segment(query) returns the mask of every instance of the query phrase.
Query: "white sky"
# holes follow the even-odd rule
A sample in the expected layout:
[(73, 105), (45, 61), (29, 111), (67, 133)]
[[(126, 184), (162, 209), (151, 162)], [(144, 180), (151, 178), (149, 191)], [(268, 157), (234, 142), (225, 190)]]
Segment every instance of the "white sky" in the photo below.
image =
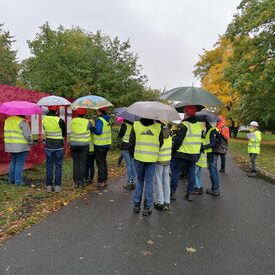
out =
[(26, 40), (32, 40), (42, 24), (48, 21), (51, 27), (55, 28), (61, 24), (65, 27), (78, 26), (86, 30), (93, 32), (100, 30), (105, 34), (112, 37), (118, 36), (121, 41), (130, 40), (132, 51), (138, 54), (140, 63), (143, 67), (142, 73), (148, 76), (148, 86), (163, 90), (166, 86), (167, 90), (180, 86), (199, 85), (198, 81), (194, 79), (192, 72), (200, 54), (203, 52), (203, 48), (209, 50), (218, 39), (218, 35), (224, 33), (228, 24), (232, 19), (240, 0), (0, 0), (0, 22), (4, 24), (4, 29), (10, 31), (17, 41), (14, 45), (14, 49), (18, 51), (18, 59), (21, 60), (30, 56)]

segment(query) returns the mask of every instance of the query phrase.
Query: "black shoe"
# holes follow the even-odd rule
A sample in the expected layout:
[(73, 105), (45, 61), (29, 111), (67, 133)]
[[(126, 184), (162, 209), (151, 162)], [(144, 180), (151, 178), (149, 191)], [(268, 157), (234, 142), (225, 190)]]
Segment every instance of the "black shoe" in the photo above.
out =
[(176, 200), (176, 192), (171, 192), (170, 196), (170, 200)]
[(145, 216), (147, 216), (151, 215), (152, 211), (152, 209), (150, 208), (144, 208), (143, 213), (141, 213)]
[(170, 209), (170, 205), (168, 203), (164, 203), (163, 205), (163, 209), (164, 211), (168, 211)]
[(154, 203), (154, 208), (156, 208), (158, 210), (163, 210), (164, 209), (164, 205), (157, 202)]
[(220, 195), (220, 191), (218, 190), (207, 189), (206, 191), (206, 195), (207, 194), (214, 196), (219, 196)]
[(188, 201), (192, 201), (192, 198), (190, 193), (188, 193), (183, 197)]
[(131, 181), (131, 185), (133, 191), (134, 190), (136, 189), (136, 183), (133, 181)]
[(135, 213), (139, 213), (140, 211), (140, 205), (134, 205), (133, 212)]
[(219, 172), (221, 173), (225, 173), (225, 169), (220, 169)]
[(128, 184), (123, 185), (124, 189), (129, 190), (133, 190), (132, 184), (129, 180), (127, 183)]
[(203, 188), (195, 188), (194, 191), (191, 192), (192, 195), (199, 195), (203, 194)]
[(252, 173), (247, 173), (247, 176), (250, 177), (254, 177), (254, 179), (257, 175), (257, 173), (255, 172), (250, 172)]

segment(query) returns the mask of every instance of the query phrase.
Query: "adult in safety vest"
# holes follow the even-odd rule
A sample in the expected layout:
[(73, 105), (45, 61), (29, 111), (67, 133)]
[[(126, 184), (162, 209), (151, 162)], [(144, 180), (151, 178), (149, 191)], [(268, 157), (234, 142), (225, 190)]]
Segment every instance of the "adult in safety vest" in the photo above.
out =
[(126, 164), (127, 174), (128, 179), (126, 184), (122, 186), (127, 190), (134, 190), (136, 186), (136, 172), (135, 168), (134, 159), (129, 153), (128, 148), (129, 148), (129, 144), (130, 134), (133, 127), (133, 123), (127, 120), (125, 120), (122, 124), (119, 132), (118, 135), (122, 140), (121, 146), (122, 154)]
[(163, 136), (163, 144), (160, 149), (158, 155), (158, 157), (156, 167), (156, 193), (154, 207), (159, 210), (169, 210), (170, 200), (170, 175), (169, 177), (170, 169), (170, 163), (172, 152), (172, 138), (170, 132), (170, 131), (167, 125), (165, 125), (162, 130)]
[(257, 173), (256, 166), (256, 159), (257, 157), (260, 153), (260, 143), (262, 138), (261, 133), (258, 128), (260, 127), (256, 121), (252, 121), (249, 125), (249, 129), (250, 133), (248, 134), (247, 135), (247, 139), (249, 140), (248, 145), (248, 153), (250, 157), (251, 165), (251, 173), (246, 174), (250, 177), (256, 177)]
[(98, 118), (96, 119), (95, 126), (93, 129), (93, 137), (95, 153), (95, 158), (98, 171), (98, 180), (97, 187), (103, 188), (107, 186), (108, 173), (107, 162), (107, 154), (111, 145), (112, 141), (111, 129), (110, 118), (107, 114), (107, 107), (103, 107), (98, 110), (97, 111)]
[(192, 199), (191, 194), (194, 188), (195, 182), (195, 164), (198, 160), (200, 156), (200, 151), (202, 143), (202, 128), (201, 123), (196, 120), (195, 115), (197, 108), (193, 105), (189, 105), (184, 108), (185, 118), (179, 125), (179, 130), (178, 135), (175, 139), (173, 143), (172, 151), (171, 170), (172, 174), (171, 179), (171, 199), (174, 200), (176, 199), (176, 192), (178, 183), (180, 176), (181, 171), (185, 168), (188, 178), (188, 183), (185, 196), (185, 200), (191, 201)]
[(30, 149), (30, 145), (32, 144), (32, 140), (30, 128), (27, 122), (24, 118), (24, 116), (11, 116), (5, 120), (4, 129), (4, 134), (5, 152), (10, 153), (11, 157), (10, 167), (9, 172), (9, 183), (18, 185), (24, 185), (23, 178), (23, 173), (24, 165), (27, 155), (27, 154)]
[(163, 138), (160, 123), (153, 122), (154, 120), (142, 118), (140, 121), (135, 121), (130, 135), (129, 146), (129, 150), (130, 154), (134, 157), (137, 176), (137, 180), (136, 187), (133, 197), (134, 209), (133, 209), (135, 213), (140, 212), (140, 206), (142, 201), (143, 191), (144, 188), (144, 204), (143, 215), (149, 216), (152, 212), (153, 200), (153, 182), (155, 174), (155, 169), (159, 151), (163, 143)]
[[(84, 183), (88, 184), (92, 184), (93, 183), (95, 171), (94, 166), (95, 158), (94, 147), (93, 134), (90, 134), (89, 148), (88, 159), (87, 157), (86, 173), (84, 181)], [(94, 122), (91, 118), (90, 121), (93, 127), (95, 123)]]
[(46, 179), (47, 191), (50, 192), (54, 191), (59, 192), (61, 191), (62, 173), (62, 164), (64, 157), (64, 138), (66, 135), (66, 126), (64, 120), (59, 117), (57, 113), (59, 109), (59, 106), (48, 106), (49, 111), (42, 121), (42, 125), (45, 132), (46, 138), (46, 144), (45, 148), (46, 158)]
[(71, 153), (73, 160), (73, 176), (75, 188), (82, 187), (84, 186), (84, 180), (86, 172), (87, 161), (88, 157), (90, 141), (90, 136), (92, 132), (92, 125), (89, 120), (85, 118), (86, 110), (85, 108), (77, 108), (77, 116), (71, 120), (70, 127), (71, 131), (70, 138), (70, 145)]
[(206, 193), (213, 196), (219, 196), (220, 194), (220, 187), (218, 170), (217, 166), (218, 156), (219, 156), (217, 153), (213, 152), (213, 147), (215, 147), (217, 139), (217, 133), (220, 131), (216, 128), (217, 122), (207, 122), (206, 120), (206, 130), (205, 141), (205, 145), (202, 146), (202, 152), (206, 153), (207, 155), (207, 164), (209, 172), (211, 183), (211, 189), (206, 189)]

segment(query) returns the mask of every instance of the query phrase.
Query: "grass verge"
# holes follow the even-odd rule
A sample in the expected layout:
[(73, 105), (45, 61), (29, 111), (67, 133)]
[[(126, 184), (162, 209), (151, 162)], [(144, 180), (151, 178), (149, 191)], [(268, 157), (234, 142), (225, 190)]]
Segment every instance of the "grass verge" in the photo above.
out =
[[(58, 193), (47, 193), (44, 185), (45, 173), (45, 164), (38, 166), (35, 168), (24, 171), (24, 177), (29, 185), (26, 186), (18, 187), (8, 184), (8, 176), (6, 175), (0, 177), (0, 242), (2, 242), (9, 237), (21, 231), (27, 227), (38, 222), (51, 213), (66, 205), (71, 201), (84, 195), (91, 191), (95, 191), (95, 188), (90, 185), (82, 189), (73, 189), (72, 170), (72, 158), (66, 158), (63, 163), (62, 192)], [(124, 171), (124, 166), (117, 168), (117, 160), (121, 152), (117, 150), (111, 150), (108, 154), (108, 161), (109, 177), (112, 178), (118, 176)]]

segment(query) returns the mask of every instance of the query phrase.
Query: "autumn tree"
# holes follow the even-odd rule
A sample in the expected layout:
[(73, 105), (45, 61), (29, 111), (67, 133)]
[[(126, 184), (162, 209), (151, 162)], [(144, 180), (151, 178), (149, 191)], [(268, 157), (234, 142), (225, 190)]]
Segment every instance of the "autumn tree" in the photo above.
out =
[(231, 84), (233, 88), (239, 91), (240, 95), (240, 99), (239, 106), (241, 111), (240, 116), (244, 121), (248, 122), (252, 120), (258, 121), (263, 129), (275, 129), (275, 73), (275, 62), (274, 58), (275, 46), (275, 0), (242, 0), (238, 7), (238, 11), (234, 16), (233, 20), (229, 25), (226, 32), (226, 36), (231, 42), (233, 46), (233, 54), (229, 61), (225, 74), (226, 78)]
[[(40, 27), (40, 33), (38, 33), (33, 41), (28, 41), (29, 47), (33, 56), (23, 61), (20, 76), (21, 80), (27, 87), (44, 91), (54, 94), (67, 97), (77, 98), (81, 96), (90, 94), (99, 95), (105, 97), (117, 106), (124, 106), (133, 103), (137, 98), (141, 100), (143, 96), (147, 95), (144, 87), (147, 80), (146, 76), (141, 74), (141, 67), (138, 63), (138, 56), (131, 51), (130, 41), (122, 42), (116, 36), (113, 40), (108, 36), (98, 32), (94, 34), (86, 32), (78, 27), (69, 29), (59, 26), (57, 30), (53, 30), (47, 23)], [(149, 91), (149, 96), (155, 95)]]
[(1, 63), (0, 70), (0, 84), (15, 85), (18, 71), (18, 64), (16, 58), (16, 52), (11, 49), (12, 44), (14, 40), (13, 36), (11, 36), (9, 31), (5, 31), (2, 29), (3, 25), (4, 24), (0, 24), (0, 65)]

